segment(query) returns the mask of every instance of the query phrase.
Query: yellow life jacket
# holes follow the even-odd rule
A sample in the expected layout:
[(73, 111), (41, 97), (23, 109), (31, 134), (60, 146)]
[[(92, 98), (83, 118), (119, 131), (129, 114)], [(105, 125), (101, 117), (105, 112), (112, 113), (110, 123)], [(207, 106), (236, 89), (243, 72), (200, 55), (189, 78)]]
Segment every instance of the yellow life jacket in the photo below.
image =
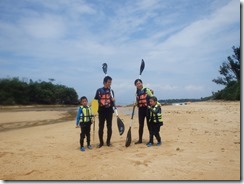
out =
[(157, 103), (155, 106), (150, 109), (149, 120), (150, 122), (157, 123), (163, 123), (161, 109), (160, 105)]
[(82, 113), (80, 115), (80, 123), (92, 122), (91, 121), (93, 116), (91, 108), (89, 106), (83, 107), (85, 106), (80, 106), (80, 107), (82, 111)]

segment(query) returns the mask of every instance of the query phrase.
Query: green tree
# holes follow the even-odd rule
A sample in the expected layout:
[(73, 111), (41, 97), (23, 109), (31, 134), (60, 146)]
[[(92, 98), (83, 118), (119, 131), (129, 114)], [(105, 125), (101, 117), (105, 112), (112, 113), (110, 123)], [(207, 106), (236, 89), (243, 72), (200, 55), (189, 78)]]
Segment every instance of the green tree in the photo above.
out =
[(78, 96), (76, 92), (73, 88), (69, 88), (63, 85), (55, 85), (50, 82), (46, 82), (39, 80), (38, 82), (34, 82), (30, 79), (29, 83), (25, 81), (20, 81), (19, 78), (15, 77), (16, 78), (8, 79), (10, 78), (4, 79), (0, 79), (0, 104), (3, 105), (9, 105), (20, 104), (24, 105), (29, 104), (77, 104), (78, 100)]
[(229, 84), (233, 81), (241, 82), (240, 81), (240, 47), (237, 47), (237, 48), (233, 46), (232, 48), (234, 52), (234, 55), (230, 56), (227, 57), (227, 61), (223, 62), (221, 66), (220, 65), (219, 73), (224, 77), (218, 77), (217, 79), (213, 79), (213, 83), (214, 81), (215, 83), (227, 86)]
[(241, 77), (240, 70), (240, 47), (236, 47), (232, 46), (234, 54), (232, 56), (228, 56), (227, 59), (227, 61), (223, 62), (220, 68), (219, 73), (224, 77), (218, 77), (217, 79), (213, 79), (213, 83), (214, 82), (217, 84), (225, 85), (225, 88), (222, 90), (212, 94), (214, 99), (234, 100), (240, 100), (240, 75)]
[(12, 104), (10, 105), (19, 104), (28, 104), (29, 99), (28, 96), (28, 84), (25, 82), (20, 81), (19, 78), (16, 77), (12, 79), (1, 79), (0, 82), (0, 104)]

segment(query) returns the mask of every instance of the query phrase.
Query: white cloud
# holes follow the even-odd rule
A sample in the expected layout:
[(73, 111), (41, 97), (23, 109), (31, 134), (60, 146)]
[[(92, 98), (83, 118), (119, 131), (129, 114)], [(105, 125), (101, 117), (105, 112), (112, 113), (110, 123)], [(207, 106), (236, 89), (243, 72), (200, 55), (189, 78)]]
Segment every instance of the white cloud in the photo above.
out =
[[(21, 75), (28, 75), (23, 77), (33, 78), (37, 76), (42, 78), (41, 71), (45, 71), (43, 77), (55, 79), (66, 84), (72, 84), (79, 93), (90, 93), (102, 84), (103, 74), (101, 68), (101, 64), (106, 61), (109, 65), (109, 73), (113, 78), (113, 86), (117, 97), (129, 102), (134, 100), (129, 94), (134, 94), (135, 89), (133, 82), (138, 77), (141, 58), (145, 59), (146, 65), (142, 78), (146, 86), (151, 87), (159, 95), (159, 99), (166, 98), (185, 97), (211, 95), (211, 92), (218, 88), (213, 85), (212, 79), (218, 76), (218, 67), (228, 55), (232, 54), (231, 47), (239, 43), (240, 35), (239, 19), (240, 11), (239, 2), (235, 0), (198, 2), (188, 1), (166, 1), (157, 0), (121, 1), (95, 1), (74, 0), (70, 1), (62, 0), (55, 2), (51, 0), (41, 1), (18, 1), (14, 6), (5, 4), (3, 10), (0, 3), (0, 17), (2, 17), (0, 24), (0, 54), (0, 61), (6, 61), (10, 63), (1, 62), (1, 77), (6, 74)], [(79, 83), (80, 75), (87, 82), (86, 91)], [(14, 70), (14, 66), (18, 63), (19, 67)], [(200, 13), (196, 12), (199, 8)], [(203, 3), (208, 3), (208, 6)]]
[(48, 15), (46, 15), (42, 16), (33, 18), (27, 18), (20, 20), (19, 25), (20, 29), (21, 27), (25, 30), (22, 31), (25, 32), (32, 37), (39, 39), (59, 39), (64, 37), (66, 33), (66, 28), (65, 23), (62, 19), (61, 17)]

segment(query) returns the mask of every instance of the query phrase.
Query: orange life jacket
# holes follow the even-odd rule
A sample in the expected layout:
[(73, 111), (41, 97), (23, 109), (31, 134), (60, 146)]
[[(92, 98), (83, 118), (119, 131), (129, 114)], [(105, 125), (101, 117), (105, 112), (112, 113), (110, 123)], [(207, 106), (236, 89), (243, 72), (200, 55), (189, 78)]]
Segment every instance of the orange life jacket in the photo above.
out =
[(111, 101), (112, 103), (112, 99), (110, 89), (102, 88), (100, 88), (99, 93), (99, 104), (100, 106), (108, 108), (108, 107), (112, 106)]
[(149, 97), (146, 92), (147, 90), (147, 88), (143, 88), (142, 90), (137, 90), (136, 94), (137, 96), (137, 101), (138, 107), (144, 107), (148, 106), (149, 101)]

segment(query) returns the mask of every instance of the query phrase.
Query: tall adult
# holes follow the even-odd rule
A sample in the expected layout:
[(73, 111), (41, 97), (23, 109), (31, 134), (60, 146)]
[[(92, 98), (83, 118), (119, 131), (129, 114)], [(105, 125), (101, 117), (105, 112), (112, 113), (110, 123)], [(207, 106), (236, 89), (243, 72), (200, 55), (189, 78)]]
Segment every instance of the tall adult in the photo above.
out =
[(112, 98), (111, 94), (112, 92), (114, 98), (114, 91), (111, 89), (112, 79), (110, 76), (106, 76), (103, 81), (103, 84), (104, 86), (96, 90), (95, 99), (97, 99), (99, 104), (98, 112), (99, 118), (99, 131), (98, 129), (99, 138), (100, 144), (99, 142), (98, 148), (100, 148), (104, 145), (104, 141), (103, 138), (105, 121), (106, 121), (107, 131), (107, 141), (106, 139), (107, 146), (111, 146), (111, 142), (112, 130), (112, 119), (114, 111), (113, 108), (115, 99), (113, 98)]
[(136, 92), (136, 104), (138, 107), (139, 126), (139, 138), (137, 142), (134, 143), (137, 144), (141, 144), (142, 142), (143, 132), (144, 126), (144, 122), (146, 118), (147, 126), (150, 134), (150, 128), (149, 123), (148, 110), (149, 100), (153, 95), (153, 91), (148, 88), (144, 87), (143, 88), (143, 83), (141, 79), (136, 79), (134, 83), (137, 89)]

